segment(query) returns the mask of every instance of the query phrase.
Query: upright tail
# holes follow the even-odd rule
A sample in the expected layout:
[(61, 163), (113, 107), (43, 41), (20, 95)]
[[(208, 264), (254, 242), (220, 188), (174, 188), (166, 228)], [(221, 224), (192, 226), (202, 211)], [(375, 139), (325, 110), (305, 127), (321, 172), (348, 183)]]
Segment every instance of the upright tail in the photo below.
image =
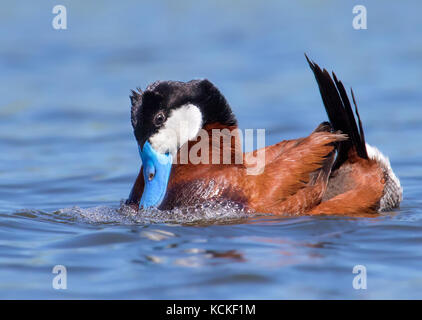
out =
[(315, 76), (330, 123), (334, 130), (348, 135), (349, 139), (338, 143), (337, 150), (337, 156), (331, 172), (334, 172), (352, 157), (357, 157), (363, 160), (371, 161), (375, 161), (383, 174), (383, 192), (381, 197), (377, 206), (379, 212), (389, 210), (398, 206), (402, 199), (402, 188), (399, 180), (395, 175), (392, 169), (388, 158), (381, 153), (377, 148), (373, 147), (366, 143), (363, 128), (353, 91), (351, 90), (352, 100), (355, 108), (356, 118), (354, 114), (347, 94), (342, 82), (337, 79), (336, 75), (332, 73), (333, 79), (326, 69), (321, 70), (319, 66), (304, 54)]
[(341, 143), (338, 147), (338, 154), (335, 163), (333, 167), (333, 171), (338, 168), (348, 159), (350, 149), (354, 148), (358, 156), (364, 159), (368, 159), (368, 155), (366, 147), (364, 133), (353, 92), (351, 91), (352, 96), (358, 121), (357, 125), (353, 111), (345, 89), (341, 81), (337, 80), (336, 74), (332, 73), (334, 82), (325, 68), (323, 70), (315, 63), (310, 61), (308, 57), (305, 55), (308, 62), (316, 78), (324, 105), (330, 122), (334, 130), (348, 135), (349, 139)]

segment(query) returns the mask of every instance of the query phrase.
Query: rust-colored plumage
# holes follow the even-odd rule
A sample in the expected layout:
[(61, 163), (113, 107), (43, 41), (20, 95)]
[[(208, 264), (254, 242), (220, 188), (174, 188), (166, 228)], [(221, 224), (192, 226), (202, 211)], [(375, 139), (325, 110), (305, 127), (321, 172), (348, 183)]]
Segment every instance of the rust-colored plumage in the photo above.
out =
[[(326, 70), (307, 59), (315, 75), (330, 122), (321, 123), (308, 137), (284, 141), (244, 155), (238, 148), (239, 138), (236, 133), (237, 125), (228, 126), (218, 122), (207, 123), (203, 128), (209, 135), (209, 153), (205, 155), (206, 163), (192, 163), (191, 158), (181, 161), (182, 155), (195, 151), (199, 156), (203, 151), (195, 149), (197, 141), (190, 141), (181, 147), (177, 155), (177, 163), (173, 164), (165, 198), (159, 208), (170, 209), (177, 207), (194, 205), (208, 201), (229, 201), (239, 204), (259, 213), (282, 214), (345, 214), (349, 215), (370, 214), (397, 206), (401, 199), (401, 187), (397, 178), (387, 176), (395, 174), (386, 169), (386, 163), (375, 157), (369, 157), (361, 122), (354, 97), (352, 93), (357, 119), (356, 121), (344, 87), (334, 74), (332, 79)], [(225, 164), (222, 150), (216, 149), (212, 135), (213, 129), (228, 129), (232, 134), (229, 139), (230, 144), (223, 147), (229, 149), (230, 164)], [(129, 203), (136, 205), (142, 195), (144, 183), (141, 170), (132, 190)], [(397, 179), (393, 189), (400, 193), (384, 209), (381, 204), (386, 191), (386, 183)], [(247, 170), (255, 165), (249, 160), (265, 153), (264, 171), (257, 175), (250, 175)], [(217, 155), (220, 160), (219, 164), (212, 164), (213, 157)]]

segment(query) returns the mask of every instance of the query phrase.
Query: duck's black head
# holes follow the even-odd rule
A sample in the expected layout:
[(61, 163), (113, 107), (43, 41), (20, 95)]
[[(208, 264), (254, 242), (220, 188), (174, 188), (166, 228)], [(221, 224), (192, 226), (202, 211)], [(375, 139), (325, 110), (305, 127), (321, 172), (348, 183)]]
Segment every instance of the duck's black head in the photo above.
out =
[[(172, 166), (172, 159), (182, 145), (196, 137), (201, 129), (208, 124), (217, 123), (223, 127), (230, 127), (238, 125), (236, 119), (224, 97), (214, 85), (209, 80), (193, 80), (188, 82), (162, 81), (156, 82), (148, 86), (144, 92), (138, 89), (138, 92), (132, 91), (131, 99), (132, 105), (131, 118), (135, 136), (138, 143), (140, 155), (142, 160), (142, 170), (144, 184), (142, 196), (139, 203), (144, 208), (159, 206), (165, 196)], [(128, 203), (136, 203), (136, 192), (132, 192)], [(136, 181), (133, 190), (137, 190)]]
[[(133, 91), (130, 97), (132, 105), (131, 112), (131, 118), (135, 136), (141, 149), (147, 140), (157, 152), (164, 153), (168, 152), (175, 153), (180, 146), (185, 142), (181, 135), (186, 135), (189, 140), (195, 137), (200, 129), (210, 123), (219, 123), (224, 126), (232, 126), (237, 125), (236, 119), (223, 95), (209, 80), (193, 80), (188, 82), (170, 81), (158, 81), (148, 86), (144, 92), (140, 89)], [(176, 134), (180, 141), (176, 144), (174, 140)]]

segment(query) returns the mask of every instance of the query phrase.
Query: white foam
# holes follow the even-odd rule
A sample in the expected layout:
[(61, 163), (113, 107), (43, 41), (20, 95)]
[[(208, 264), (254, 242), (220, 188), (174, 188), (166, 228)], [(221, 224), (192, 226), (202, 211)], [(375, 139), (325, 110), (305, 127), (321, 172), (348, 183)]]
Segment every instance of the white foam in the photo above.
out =
[(169, 210), (150, 209), (146, 210), (142, 209), (138, 211), (134, 210), (130, 207), (125, 205), (122, 200), (120, 208), (113, 208), (102, 206), (87, 208), (76, 207), (60, 209), (57, 213), (73, 217), (82, 222), (97, 224), (121, 224), (126, 225), (159, 223), (182, 224), (202, 224), (225, 223), (236, 221), (240, 219), (245, 219), (250, 216), (247, 210), (235, 204), (228, 202), (221, 202), (205, 203), (200, 205)]

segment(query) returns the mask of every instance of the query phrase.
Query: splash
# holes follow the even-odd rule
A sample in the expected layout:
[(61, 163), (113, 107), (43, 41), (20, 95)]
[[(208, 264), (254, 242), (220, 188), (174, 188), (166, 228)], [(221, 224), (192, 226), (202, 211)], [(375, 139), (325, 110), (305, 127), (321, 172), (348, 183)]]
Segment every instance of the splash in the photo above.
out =
[(126, 225), (137, 224), (154, 224), (159, 223), (182, 224), (206, 225), (211, 224), (224, 224), (237, 223), (241, 220), (248, 218), (250, 214), (249, 210), (237, 204), (230, 202), (209, 202), (194, 206), (172, 209), (174, 210), (141, 209), (137, 211), (126, 205), (122, 201), (119, 208), (114, 208), (103, 206), (88, 208), (84, 208), (76, 207), (60, 209), (55, 213), (83, 222), (98, 224), (122, 224)]

